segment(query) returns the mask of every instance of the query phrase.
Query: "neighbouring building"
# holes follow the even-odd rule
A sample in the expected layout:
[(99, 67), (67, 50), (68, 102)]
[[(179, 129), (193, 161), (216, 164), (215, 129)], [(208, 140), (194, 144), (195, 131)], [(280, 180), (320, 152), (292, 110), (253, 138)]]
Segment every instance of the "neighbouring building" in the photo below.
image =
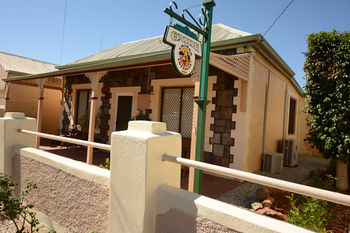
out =
[[(0, 52), (0, 114), (5, 111), (10, 111), (24, 112), (26, 116), (37, 118), (37, 111), (39, 92), (37, 87), (38, 83), (34, 80), (21, 80), (5, 84), (3, 79), (16, 77), (26, 75), (43, 73), (57, 70), (54, 64), (49, 63), (2, 52)], [(41, 110), (44, 118), (48, 120), (42, 122), (42, 131), (44, 132), (57, 134), (59, 127), (59, 118), (61, 94), (61, 79), (54, 78), (49, 78), (51, 80), (44, 85), (44, 92), (42, 97), (47, 100), (43, 105)]]
[[(214, 24), (212, 30), (212, 37), (209, 74), (208, 99), (211, 101), (207, 108), (204, 156), (206, 162), (248, 171), (260, 170), (264, 153), (277, 152), (279, 141), (294, 139), (297, 145), (303, 143), (306, 126), (300, 112), (304, 97), (303, 91), (294, 79), (294, 72), (263, 37), (259, 34), (252, 34), (231, 28), (222, 24)], [(172, 66), (170, 58), (170, 47), (162, 42), (162, 36), (125, 43), (57, 68), (59, 70), (38, 74), (5, 79), (9, 82), (39, 80), (45, 78), (62, 77), (63, 82), (62, 89), (63, 95), (60, 116), (60, 128), (63, 134), (74, 124), (79, 124), (88, 130), (88, 119), (95, 119), (96, 126), (94, 132), (88, 132), (91, 138), (108, 144), (113, 131), (126, 129), (127, 123), (130, 119), (146, 119), (166, 122), (168, 130), (181, 133), (183, 140), (183, 156), (188, 157), (193, 153), (197, 118), (197, 107), (193, 100), (199, 90), (199, 70), (197, 66), (191, 77), (179, 77)], [(295, 148), (299, 151), (305, 147), (300, 146)], [(43, 124), (49, 119), (42, 117)]]

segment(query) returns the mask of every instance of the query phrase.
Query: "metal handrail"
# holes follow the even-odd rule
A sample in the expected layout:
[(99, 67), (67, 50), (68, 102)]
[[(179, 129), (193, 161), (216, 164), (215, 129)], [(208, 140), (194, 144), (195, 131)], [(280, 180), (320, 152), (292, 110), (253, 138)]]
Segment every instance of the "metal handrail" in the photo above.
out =
[(308, 196), (328, 201), (347, 206), (350, 206), (350, 195), (340, 194), (342, 193), (333, 192), (321, 189), (299, 184), (268, 177), (238, 170), (219, 166), (202, 162), (186, 159), (179, 157), (163, 154), (163, 161), (167, 161), (175, 163), (200, 169), (206, 171), (214, 173), (255, 183), (275, 188)]
[(74, 144), (91, 147), (98, 148), (104, 150), (110, 151), (111, 150), (111, 146), (107, 144), (92, 142), (87, 141), (78, 139), (69, 138), (61, 136), (51, 135), (52, 134), (41, 133), (33, 131), (21, 129), (18, 129), (17, 132), (29, 134), (37, 136), (44, 138), (60, 141)]

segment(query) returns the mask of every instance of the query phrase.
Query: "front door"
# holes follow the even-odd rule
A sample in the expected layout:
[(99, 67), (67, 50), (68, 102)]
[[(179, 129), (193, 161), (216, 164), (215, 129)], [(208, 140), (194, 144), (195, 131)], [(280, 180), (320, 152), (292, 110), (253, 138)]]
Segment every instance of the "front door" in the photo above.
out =
[(116, 121), (116, 131), (125, 130), (127, 129), (128, 123), (131, 118), (132, 108), (132, 96), (118, 96), (117, 114)]

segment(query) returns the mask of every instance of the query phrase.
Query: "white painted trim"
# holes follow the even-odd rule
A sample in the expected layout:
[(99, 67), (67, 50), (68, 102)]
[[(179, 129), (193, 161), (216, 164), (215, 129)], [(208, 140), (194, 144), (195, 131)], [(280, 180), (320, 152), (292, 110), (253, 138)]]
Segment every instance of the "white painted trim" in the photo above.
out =
[[(110, 114), (110, 119), (108, 123), (109, 125), (109, 129), (108, 134), (110, 139), (112, 132), (116, 131), (117, 110), (118, 106), (118, 97), (121, 96), (132, 96), (133, 98), (132, 103), (132, 107), (131, 118), (137, 116), (138, 111), (137, 113), (138, 94), (141, 90), (141, 86), (137, 86), (133, 87), (116, 87), (110, 88), (111, 96), (111, 100), (110, 105), (111, 103)], [(113, 108), (115, 108), (113, 112), (112, 111)]]

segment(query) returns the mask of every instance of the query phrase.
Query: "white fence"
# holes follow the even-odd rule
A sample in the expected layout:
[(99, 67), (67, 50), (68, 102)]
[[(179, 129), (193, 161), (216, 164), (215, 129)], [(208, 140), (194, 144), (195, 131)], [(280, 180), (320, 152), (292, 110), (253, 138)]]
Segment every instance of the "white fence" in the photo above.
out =
[[(102, 183), (97, 180), (90, 179), (89, 170), (106, 175), (109, 183), (105, 185), (109, 193), (108, 228), (110, 233), (119, 232), (146, 233), (161, 232), (202, 232), (204, 226), (209, 229), (218, 229), (214, 232), (310, 232), (296, 226), (264, 216), (180, 189), (180, 177), (181, 165), (186, 165), (221, 174), (315, 197), (342, 204), (349, 205), (349, 196), (303, 186), (213, 165), (180, 158), (181, 152), (181, 134), (166, 131), (166, 123), (142, 121), (131, 121), (127, 131), (114, 132), (111, 137), (111, 145), (94, 143), (35, 132), (35, 119), (25, 118), (23, 114), (7, 114), (4, 118), (0, 118), (0, 172), (12, 175), (12, 167), (17, 166), (11, 162), (16, 161), (15, 156), (24, 156), (23, 161), (29, 161), (33, 165), (20, 166), (20, 171), (26, 171), (27, 176), (44, 168), (42, 178), (49, 174), (51, 180), (57, 174), (68, 174), (60, 178), (59, 187), (53, 182), (42, 182), (54, 185), (58, 189), (63, 185), (70, 185), (71, 175), (79, 177), (84, 180), (74, 182), (78, 192), (90, 185), (81, 185), (85, 182)], [(65, 158), (35, 149), (35, 140), (36, 136), (87, 146), (100, 148), (111, 152), (111, 161), (110, 172), (106, 170)], [(81, 231), (69, 229), (68, 222), (56, 222), (60, 227), (58, 232), (77, 232)], [(64, 205), (69, 206), (77, 202), (76, 195), (71, 194), (64, 197)], [(79, 223), (82, 228), (89, 225), (85, 216), (88, 212), (82, 211)], [(51, 203), (56, 206), (59, 196), (55, 196), (61, 189), (46, 194), (56, 201)], [(33, 199), (39, 202), (44, 197), (37, 193)], [(64, 214), (79, 208), (75, 207), (64, 209)], [(58, 220), (58, 216), (48, 215), (47, 219)], [(97, 197), (95, 191), (90, 190), (92, 197)], [(49, 210), (42, 210), (43, 213), (49, 213)], [(16, 150), (20, 144), (20, 151)], [(54, 187), (47, 187), (53, 191)], [(66, 188), (67, 191), (75, 188)], [(53, 170), (49, 167), (59, 168)], [(45, 193), (44, 189), (39, 193)], [(95, 231), (89, 228), (85, 230)], [(97, 230), (96, 232), (106, 232)]]

